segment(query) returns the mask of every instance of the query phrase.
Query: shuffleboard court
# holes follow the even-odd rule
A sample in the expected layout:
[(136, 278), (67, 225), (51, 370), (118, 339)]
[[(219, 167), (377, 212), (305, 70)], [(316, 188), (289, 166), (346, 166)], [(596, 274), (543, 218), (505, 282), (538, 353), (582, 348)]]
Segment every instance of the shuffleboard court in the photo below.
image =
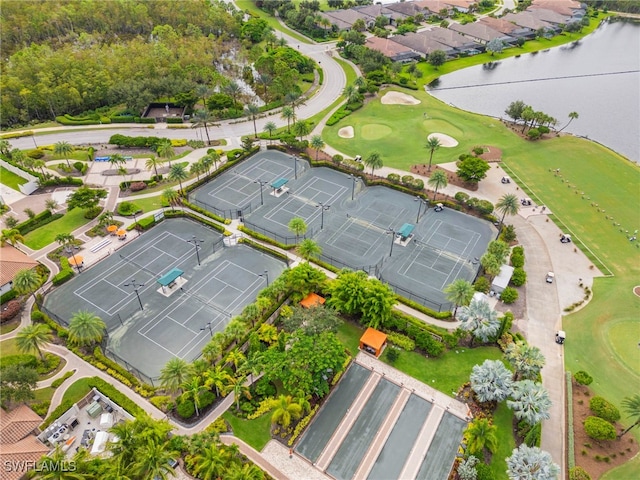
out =
[(447, 478), (453, 464), (455, 458), (462, 434), (467, 425), (465, 421), (447, 412), (445, 412), (427, 452), (416, 477), (417, 480), (430, 480), (434, 479)]
[[(233, 315), (239, 314), (246, 305), (254, 300), (260, 290), (266, 286), (265, 278), (259, 275), (267, 271), (275, 278), (285, 269), (285, 263), (243, 245), (224, 247), (219, 233), (189, 220), (174, 219), (163, 222), (99, 263), (53, 291), (45, 298), (45, 308), (67, 322), (78, 310), (90, 310), (104, 320), (108, 329), (107, 355), (137, 370), (145, 381), (155, 378), (168, 360), (176, 356), (191, 361), (198, 357), (203, 347), (214, 333), (223, 330)], [(174, 267), (182, 270), (179, 286), (163, 287), (156, 281)], [(202, 241), (199, 251), (200, 265), (198, 263), (194, 245), (186, 242), (195, 236)]]

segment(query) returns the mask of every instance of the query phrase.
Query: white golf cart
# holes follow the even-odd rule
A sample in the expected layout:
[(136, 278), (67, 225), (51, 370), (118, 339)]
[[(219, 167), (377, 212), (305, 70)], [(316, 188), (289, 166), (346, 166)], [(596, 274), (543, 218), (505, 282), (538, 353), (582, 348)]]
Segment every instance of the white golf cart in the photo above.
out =
[(571, 241), (571, 236), (566, 234), (562, 234), (561, 238), (560, 239), (561, 243), (570, 243)]
[(564, 344), (566, 338), (566, 334), (565, 331), (559, 330), (561, 331), (557, 331), (555, 337), (555, 342), (558, 344)]
[(554, 280), (554, 276), (555, 276), (553, 272), (548, 272), (546, 276), (546, 283), (552, 284)]
[(437, 203), (434, 209), (435, 212), (439, 212), (443, 210), (443, 208), (444, 208), (442, 203)]

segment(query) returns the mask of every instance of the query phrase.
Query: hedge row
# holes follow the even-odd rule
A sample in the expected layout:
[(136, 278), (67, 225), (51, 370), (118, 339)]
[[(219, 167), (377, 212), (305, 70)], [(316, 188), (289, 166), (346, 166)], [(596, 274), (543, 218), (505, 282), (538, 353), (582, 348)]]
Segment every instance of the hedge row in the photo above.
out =
[(79, 117), (74, 116), (67, 114), (60, 116), (56, 116), (55, 119), (60, 124), (69, 126), (74, 125), (84, 125), (107, 124), (111, 124), (111, 118), (95, 114)]
[(327, 120), (326, 125), (330, 126), (334, 125), (344, 118), (349, 115), (363, 106), (363, 102), (357, 102), (345, 105), (332, 114), (332, 116)]
[(68, 338), (68, 330), (53, 320), (49, 316), (38, 310), (35, 305), (31, 313), (31, 318), (32, 322), (37, 323), (44, 323), (50, 327), (60, 338)]
[(149, 397), (154, 393), (155, 389), (151, 386), (142, 382), (125, 368), (116, 362), (110, 359), (103, 354), (100, 347), (96, 346), (93, 353), (95, 359), (104, 364), (109, 368), (113, 370), (129, 381), (138, 393), (145, 397)]
[(14, 355), (10, 355), (0, 356), (0, 370), (13, 365), (18, 365), (36, 369), (38, 361), (34, 355), (28, 354), (16, 354)]
[(237, 228), (244, 233), (251, 236), (256, 239), (261, 241), (272, 245), (285, 250), (290, 250), (295, 248), (297, 246), (294, 244), (290, 245), (286, 245), (279, 242), (267, 236), (254, 231), (250, 229), (243, 225), (241, 225)]
[(29, 136), (33, 136), (34, 134), (35, 133), (31, 130), (27, 130), (29, 131), (25, 131), (8, 133), (0, 135), (0, 139), (8, 139), (19, 138)]
[(433, 318), (444, 320), (448, 320), (453, 321), (450, 311), (437, 312), (421, 304), (400, 295), (396, 294), (399, 302), (404, 304)]
[(16, 298), (17, 294), (15, 290), (11, 289), (0, 296), (0, 304), (3, 304), (7, 302)]
[(193, 204), (186, 200), (183, 200), (182, 203), (183, 205), (192, 210), (208, 217), (216, 221), (227, 225), (231, 223), (231, 220), (220, 216), (205, 209)]
[(30, 232), (54, 220), (62, 217), (62, 214), (56, 214), (56, 217), (52, 220), (51, 218), (53, 215), (51, 211), (47, 209), (39, 213), (32, 218), (30, 218), (18, 224), (14, 227), (19, 231), (21, 235), (25, 235)]
[(60, 285), (71, 279), (74, 275), (74, 272), (70, 265), (69, 261), (67, 257), (62, 256), (60, 259), (60, 264), (61, 268), (60, 272), (53, 277), (52, 280), (53, 285), (56, 286)]
[(259, 243), (253, 241), (247, 238), (239, 238), (239, 243), (246, 244), (257, 250), (259, 250), (267, 254), (275, 257), (288, 263), (288, 258), (286, 254), (271, 249)]
[(187, 217), (204, 224), (224, 234), (226, 231), (226, 229), (220, 225), (212, 222), (199, 216), (194, 213), (189, 211), (177, 210), (172, 211), (168, 209), (165, 213), (165, 218), (172, 218)]

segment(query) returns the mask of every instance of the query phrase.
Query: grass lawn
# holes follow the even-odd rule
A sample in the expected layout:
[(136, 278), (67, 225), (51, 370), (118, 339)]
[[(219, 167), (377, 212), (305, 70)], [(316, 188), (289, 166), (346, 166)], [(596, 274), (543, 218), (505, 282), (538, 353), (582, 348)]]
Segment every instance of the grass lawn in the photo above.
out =
[(62, 401), (69, 400), (73, 403), (77, 402), (85, 396), (91, 391), (91, 387), (89, 387), (88, 383), (91, 377), (87, 377), (76, 380), (75, 382), (68, 386), (63, 396)]
[(12, 320), (8, 322), (3, 323), (0, 327), (0, 335), (5, 335), (3, 334), (9, 333), (14, 330), (20, 326), (20, 319), (21, 318), (17, 317)]
[(339, 326), (337, 334), (338, 338), (348, 351), (352, 357), (356, 356), (359, 350), (359, 340), (366, 329), (354, 323), (345, 321)]
[(0, 166), (0, 175), (1, 183), (14, 190), (19, 191), (19, 185), (22, 185), (28, 182), (28, 180), (10, 171), (5, 168)]
[(33, 250), (38, 250), (52, 243), (57, 235), (61, 233), (70, 233), (85, 224), (92, 221), (84, 218), (85, 209), (76, 208), (67, 213), (61, 218), (50, 223), (29, 233), (25, 237), (24, 244)]
[(49, 387), (34, 390), (35, 398), (29, 403), (34, 403), (51, 402), (52, 397), (56, 389)]
[[(139, 207), (145, 213), (165, 207), (169, 207), (169, 205), (161, 199), (161, 193), (156, 196), (145, 198), (126, 197), (121, 201), (127, 201), (132, 203)], [(146, 190), (143, 191), (146, 192)]]
[(511, 456), (512, 451), (515, 447), (515, 441), (511, 433), (512, 427), (513, 413), (506, 405), (506, 401), (502, 401), (499, 405), (493, 417), (493, 423), (498, 429), (498, 448), (492, 459), (490, 466), (493, 474), (492, 478), (497, 479), (507, 479), (506, 471), (507, 469), (506, 458)]
[(262, 18), (273, 28), (277, 31), (281, 31), (303, 43), (309, 43), (310, 41), (308, 38), (292, 30), (283, 28), (275, 17), (272, 16), (257, 7), (253, 0), (236, 0), (235, 3), (238, 8), (243, 11), (247, 11), (251, 14)]
[(261, 451), (271, 438), (270, 431), (270, 415), (266, 414), (254, 420), (249, 420), (238, 418), (229, 410), (223, 414), (223, 418), (231, 425), (234, 435), (241, 439), (258, 451)]
[(16, 341), (15, 337), (0, 342), (0, 354), (3, 356), (14, 355), (21, 354), (16, 345)]

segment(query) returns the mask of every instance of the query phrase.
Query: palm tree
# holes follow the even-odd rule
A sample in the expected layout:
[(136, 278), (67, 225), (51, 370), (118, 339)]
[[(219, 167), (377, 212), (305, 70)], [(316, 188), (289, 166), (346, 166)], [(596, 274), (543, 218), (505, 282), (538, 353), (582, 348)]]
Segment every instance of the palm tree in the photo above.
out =
[(255, 352), (249, 355), (248, 355), (243, 364), (239, 367), (239, 372), (243, 374), (248, 374), (250, 383), (253, 384), (253, 376), (257, 375), (261, 372), (263, 364), (264, 359), (260, 352)]
[(67, 253), (71, 253), (72, 249), (72, 246), (75, 240), (75, 238), (72, 234), (68, 233), (61, 233), (56, 236), (54, 240), (62, 246), (64, 246)]
[(183, 392), (180, 398), (183, 400), (189, 400), (193, 401), (195, 407), (196, 415), (199, 416), (199, 410), (201, 398), (200, 396), (202, 392), (206, 391), (207, 387), (202, 383), (202, 378), (198, 375), (193, 375), (186, 380), (181, 386)]
[(269, 134), (270, 142), (272, 142), (272, 136), (273, 132), (277, 129), (277, 127), (275, 123), (271, 121), (268, 121), (264, 126), (264, 132), (268, 132)]
[(211, 146), (211, 143), (208, 130), (208, 126), (214, 123), (215, 117), (207, 110), (201, 109), (203, 110), (196, 110), (193, 115), (192, 120), (192, 128), (199, 128), (204, 127), (207, 138), (207, 144)]
[(273, 413), (270, 421), (274, 424), (279, 424), (286, 428), (290, 425), (292, 419), (296, 419), (300, 417), (302, 413), (302, 407), (297, 403), (293, 399), (290, 395), (280, 395), (278, 398), (273, 400), (272, 405)]
[(493, 278), (499, 274), (502, 266), (501, 262), (496, 256), (489, 253), (484, 253), (480, 259), (480, 263), (486, 274)]
[(171, 166), (171, 159), (175, 154), (172, 144), (170, 139), (165, 138), (160, 140), (156, 146), (156, 152), (158, 156), (164, 159), (168, 162), (170, 168)]
[(227, 465), (232, 458), (226, 448), (221, 447), (217, 442), (211, 442), (204, 448), (198, 450), (198, 453), (188, 458), (187, 463), (192, 467), (192, 471), (195, 476), (202, 480), (215, 480), (225, 478), (228, 469)]
[(202, 99), (203, 108), (206, 108), (206, 100), (208, 96), (209, 96), (213, 93), (213, 89), (211, 89), (208, 85), (202, 84), (197, 84), (194, 91), (196, 97)]
[(470, 454), (477, 456), (481, 455), (483, 459), (486, 459), (486, 454), (485, 450), (489, 450), (491, 453), (495, 453), (498, 446), (497, 427), (490, 422), (488, 418), (477, 418), (470, 424), (468, 426), (465, 433), (467, 441), (467, 447)]
[(364, 160), (364, 164), (372, 168), (371, 173), (373, 176), (374, 169), (383, 167), (383, 162), (381, 154), (375, 151), (369, 154)]
[(164, 162), (157, 157), (152, 155), (150, 158), (148, 158), (145, 164), (145, 168), (149, 169), (149, 170), (153, 169), (155, 173), (156, 178), (160, 176), (159, 175), (156, 168)]
[(168, 392), (174, 394), (182, 391), (181, 386), (188, 382), (189, 378), (193, 375), (193, 366), (182, 358), (174, 357), (168, 361), (162, 369), (160, 375), (160, 385)]
[(305, 239), (297, 246), (298, 254), (308, 262), (310, 259), (319, 257), (322, 253), (322, 249), (314, 240), (310, 239)]
[(204, 156), (199, 160), (199, 161), (203, 167), (204, 171), (204, 173), (208, 174), (210, 172), (212, 165), (218, 160), (214, 160), (214, 156), (212, 154), (208, 154)]
[(230, 468), (226, 471), (226, 480), (264, 480), (264, 472), (258, 467), (252, 463), (239, 464), (241, 463), (232, 463)]
[(201, 160), (200, 160), (193, 163), (190, 168), (190, 173), (191, 175), (196, 174), (197, 176), (197, 180), (199, 180), (199, 175), (205, 173), (206, 169), (206, 168)]
[(33, 163), (33, 168), (41, 169), (40, 170), (43, 176), (45, 176), (45, 173), (44, 168), (46, 165), (44, 161), (39, 159), (35, 159)]
[(240, 411), (239, 401), (241, 396), (244, 395), (250, 401), (252, 397), (250, 391), (250, 390), (245, 384), (246, 380), (246, 376), (242, 376), (235, 379), (233, 384), (233, 388), (234, 398), (236, 403), (236, 407), (237, 411)]
[(439, 139), (438, 138), (434, 136), (430, 136), (427, 140), (426, 148), (429, 149), (430, 153), (428, 172), (432, 171), (431, 170), (432, 162), (433, 153), (441, 147), (441, 143)]
[(242, 90), (238, 83), (234, 81), (232, 81), (224, 87), (223, 86), (223, 91), (227, 94), (232, 97), (233, 101), (233, 108), (235, 109), (237, 104), (237, 100), (238, 96), (242, 93)]
[(529, 379), (532, 380), (536, 379), (538, 375), (545, 363), (545, 358), (539, 348), (522, 341), (518, 341), (509, 344), (505, 351), (505, 357), (514, 369), (513, 380)]
[(313, 135), (311, 139), (310, 146), (316, 150), (316, 161), (318, 160), (319, 150), (320, 150), (325, 147), (325, 143), (323, 140), (321, 135)]
[(232, 350), (227, 354), (226, 361), (227, 363), (231, 363), (234, 366), (234, 370), (237, 371), (239, 364), (243, 363), (246, 359), (245, 355), (241, 351), (236, 348)]
[(74, 150), (73, 146), (68, 143), (69, 142), (63, 141), (59, 141), (54, 144), (54, 154), (60, 158), (65, 158), (69, 169), (71, 168), (68, 157)]
[(347, 104), (355, 103), (359, 101), (360, 97), (360, 95), (358, 89), (355, 85), (351, 84), (346, 86), (343, 91), (342, 94), (347, 100)]
[(114, 215), (113, 212), (109, 211), (105, 211), (105, 212), (101, 214), (98, 218), (98, 225), (102, 227), (108, 226), (109, 225), (113, 223), (113, 219)]
[(184, 166), (180, 164), (175, 164), (170, 167), (170, 171), (168, 177), (170, 181), (178, 181), (180, 186), (180, 191), (183, 191), (182, 181), (188, 179), (188, 174)]
[(301, 92), (296, 90), (290, 92), (285, 95), (284, 102), (290, 104), (293, 111), (293, 115), (294, 119), (296, 118), (295, 109), (296, 107), (305, 103), (301, 93)]
[(309, 124), (305, 121), (301, 120), (294, 123), (293, 128), (294, 134), (300, 137), (300, 141), (302, 141), (304, 136), (308, 135), (311, 132)]
[(150, 439), (136, 451), (136, 456), (135, 460), (131, 466), (131, 472), (134, 477), (164, 480), (175, 477), (175, 473), (169, 463), (169, 461), (179, 455), (179, 452), (168, 449), (168, 442), (155, 439)]
[(0, 154), (7, 156), (8, 156), (11, 149), (11, 145), (9, 141), (5, 139), (1, 139), (0, 142)]
[(453, 315), (454, 319), (459, 306), (465, 306), (469, 304), (475, 292), (473, 285), (467, 280), (460, 278), (445, 287), (444, 292), (448, 301), (452, 302), (455, 306)]
[(175, 211), (174, 206), (180, 204), (180, 199), (181, 197), (178, 191), (175, 190), (170, 187), (168, 187), (163, 190), (162, 194), (162, 198), (171, 206), (172, 211)]
[(621, 402), (624, 409), (629, 417), (635, 418), (634, 423), (622, 432), (618, 437), (619, 439), (633, 428), (640, 425), (640, 394), (636, 394), (632, 397), (625, 397)]
[(463, 306), (458, 314), (458, 318), (461, 322), (460, 328), (471, 333), (472, 337), (471, 346), (473, 346), (474, 340), (477, 338), (486, 343), (491, 338), (497, 334), (501, 322), (497, 319), (497, 312), (491, 308), (487, 301), (481, 300), (472, 300), (468, 306)]
[(499, 200), (496, 204), (495, 207), (496, 210), (502, 213), (502, 217), (498, 229), (499, 234), (502, 230), (502, 226), (506, 215), (513, 216), (517, 214), (519, 209), (518, 200), (517, 196), (514, 194), (504, 194)]
[[(75, 468), (73, 472), (69, 469), (59, 468), (62, 465), (68, 462), (67, 455), (62, 449), (60, 445), (57, 445), (53, 451), (38, 460), (38, 467), (35, 471), (35, 475), (29, 475), (28, 478), (36, 480), (81, 480), (86, 478), (90, 478), (88, 475), (79, 473)], [(52, 468), (57, 465), (58, 468)]]
[(227, 392), (227, 389), (233, 379), (225, 369), (220, 365), (216, 365), (213, 369), (208, 370), (205, 374), (206, 378), (205, 384), (207, 388), (215, 387), (217, 396), (225, 396)]
[(254, 128), (254, 138), (258, 138), (257, 137), (256, 116), (259, 112), (260, 111), (258, 106), (253, 103), (248, 103), (250, 104), (245, 105), (245, 110), (249, 117), (252, 119)]
[(579, 114), (577, 112), (573, 111), (568, 114), (569, 120), (569, 122), (562, 128), (556, 133), (558, 133), (562, 132), (566, 127), (568, 127), (571, 122), (575, 119), (579, 118)]
[(121, 175), (122, 175), (123, 179), (122, 185), (123, 183), (123, 189), (127, 189), (129, 185), (128, 186), (128, 182), (126, 180), (126, 175), (128, 174), (128, 170), (124, 167), (122, 167), (122, 166), (118, 168), (118, 174)]
[(17, 272), (13, 280), (13, 289), (20, 295), (25, 295), (32, 294), (35, 300), (37, 301), (35, 294), (35, 290), (39, 288), (42, 282), (42, 280), (38, 274), (34, 269), (24, 269)]
[(447, 174), (441, 170), (436, 170), (429, 178), (428, 182), (427, 182), (430, 187), (434, 188), (434, 192), (433, 201), (437, 200), (436, 199), (437, 193), (439, 189), (447, 186), (448, 184)]
[(507, 473), (509, 479), (553, 480), (557, 479), (561, 469), (554, 463), (550, 454), (537, 447), (530, 447), (523, 443), (518, 448), (514, 449), (511, 456), (506, 459), (508, 468)]
[[(269, 74), (263, 73), (258, 75), (256, 82), (262, 86), (263, 90), (263, 99), (265, 103), (269, 104), (269, 95), (268, 88), (272, 81), (272, 77)], [(272, 35), (274, 33), (268, 32)]]
[(37, 352), (39, 355), (42, 361), (44, 361), (45, 357), (41, 349), (52, 340), (51, 329), (45, 324), (30, 324), (21, 329), (17, 334), (16, 339), (16, 345), (19, 351), (26, 353)]
[(541, 383), (535, 383), (531, 380), (524, 380), (514, 383), (511, 396), (514, 400), (507, 400), (507, 406), (513, 410), (515, 417), (519, 420), (523, 420), (531, 426), (535, 425), (542, 421), (550, 418), (549, 410), (552, 403), (550, 399), (548, 391), (543, 387)]
[(15, 247), (18, 242), (24, 241), (24, 237), (23, 237), (18, 229), (12, 228), (14, 229), (6, 229), (2, 230), (2, 233), (0, 237), (0, 244), (3, 246), (8, 243)]
[(475, 365), (470, 376), (471, 389), (475, 392), (477, 399), (481, 402), (500, 402), (505, 399), (511, 394), (513, 383), (511, 372), (507, 369), (502, 361), (498, 360), (485, 360), (482, 365)]
[(106, 329), (106, 325), (103, 320), (92, 312), (87, 310), (81, 310), (72, 315), (68, 329), (71, 343), (82, 346), (88, 346), (101, 341), (104, 335)]
[(285, 105), (282, 109), (281, 114), (281, 118), (285, 119), (287, 122), (287, 131), (290, 132), (290, 122), (295, 119), (295, 114), (294, 110), (291, 106)]
[(57, 209), (59, 205), (55, 199), (51, 198), (52, 199), (48, 199), (45, 201), (45, 205), (48, 210), (53, 212), (53, 211)]
[(119, 169), (121, 165), (125, 165), (126, 164), (126, 160), (123, 155), (119, 154), (114, 154), (109, 157), (109, 162), (114, 169)]
[(307, 225), (303, 219), (299, 217), (293, 217), (288, 224), (289, 230), (296, 235), (296, 243), (299, 243), (299, 236), (305, 234), (307, 230)]

